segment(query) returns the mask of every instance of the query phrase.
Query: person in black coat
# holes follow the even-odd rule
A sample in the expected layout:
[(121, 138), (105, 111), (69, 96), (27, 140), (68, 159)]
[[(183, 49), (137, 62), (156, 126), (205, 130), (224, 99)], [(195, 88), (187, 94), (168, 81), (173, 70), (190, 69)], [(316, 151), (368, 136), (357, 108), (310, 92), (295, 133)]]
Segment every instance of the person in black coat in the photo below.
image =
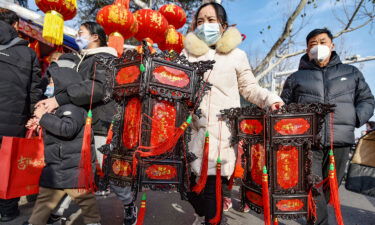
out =
[[(66, 104), (59, 107), (52, 113), (47, 113), (47, 110), (41, 106), (35, 109), (35, 118), (31, 119), (27, 126), (32, 126), (37, 124), (43, 129), (44, 133), (43, 139), (45, 148), (45, 166), (42, 171), (40, 179), (40, 191), (31, 216), (27, 224), (31, 224), (35, 225), (46, 224), (51, 212), (65, 195), (67, 194), (81, 207), (85, 224), (100, 224), (100, 215), (94, 194), (88, 191), (78, 189), (85, 187), (79, 186), (78, 178), (80, 173), (81, 152), (84, 134), (84, 127), (87, 114), (86, 110), (73, 104)], [(51, 79), (48, 90), (53, 90), (54, 96), (65, 90), (69, 85), (81, 82), (82, 78), (77, 72), (68, 67), (62, 67), (51, 65), (47, 72)], [(91, 162), (94, 174), (96, 156), (94, 148), (94, 144), (92, 144), (92, 160)]]
[[(3, 136), (7, 136), (24, 137), (26, 132), (25, 125), (31, 114), (34, 104), (42, 98), (43, 93), (41, 85), (40, 70), (39, 63), (36, 54), (32, 49), (28, 47), (28, 42), (18, 37), (17, 31), (19, 18), (16, 13), (6, 9), (0, 8), (0, 98), (0, 143)], [(13, 220), (19, 215), (18, 204), (19, 198), (6, 200), (0, 199), (0, 222), (5, 222)]]
[[(307, 104), (310, 103), (318, 103), (335, 104), (333, 127), (333, 133), (330, 129), (330, 122), (328, 115), (321, 132), (322, 141), (321, 139), (322, 148), (313, 150), (313, 157), (312, 172), (324, 180), (328, 176), (329, 162), (328, 154), (330, 147), (330, 140), (333, 139), (337, 177), (340, 185), (345, 173), (345, 168), (349, 158), (349, 154), (351, 147), (354, 143), (354, 129), (362, 126), (372, 117), (374, 110), (374, 97), (361, 72), (354, 66), (343, 64), (334, 49), (334, 45), (332, 41), (333, 37), (331, 33), (328, 29), (315, 29), (309, 33), (306, 39), (307, 45), (307, 53), (300, 60), (299, 70), (288, 77), (284, 85), (281, 97), (286, 104), (295, 103)], [(316, 198), (317, 210), (317, 219), (316, 224), (328, 224), (327, 203), (329, 199), (328, 190), (323, 191), (320, 187), (321, 194)], [(308, 224), (314, 224), (312, 220)]]

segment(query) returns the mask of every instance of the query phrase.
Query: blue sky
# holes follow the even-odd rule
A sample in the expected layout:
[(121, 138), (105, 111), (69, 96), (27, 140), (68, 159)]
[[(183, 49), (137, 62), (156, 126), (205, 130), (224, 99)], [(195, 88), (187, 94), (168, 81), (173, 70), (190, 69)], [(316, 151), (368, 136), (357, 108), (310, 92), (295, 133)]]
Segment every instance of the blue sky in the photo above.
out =
[[(247, 52), (251, 62), (254, 62), (255, 58), (260, 58), (265, 55), (275, 41), (283, 30), (287, 16), (295, 9), (299, 1), (297, 0), (264, 0), (260, 1), (254, 0), (223, 0), (223, 5), (227, 11), (230, 24), (237, 24), (238, 29), (248, 37), (239, 48)], [(306, 15), (304, 22), (303, 27), (295, 38), (295, 48), (298, 50), (306, 48), (305, 43), (305, 38), (309, 31), (315, 28), (328, 27), (334, 34), (342, 29), (343, 25), (339, 23), (336, 17), (343, 18), (344, 14), (340, 3), (335, 4), (336, 0), (314, 0), (318, 3), (316, 8), (309, 4), (303, 11)], [(336, 48), (339, 52), (345, 50), (350, 55), (358, 54), (362, 57), (369, 56), (375, 56), (375, 28), (369, 25), (359, 30), (345, 34), (335, 40)], [(375, 91), (375, 60), (359, 64), (353, 64), (360, 68), (374, 93)], [(291, 69), (297, 67), (300, 56), (291, 59)], [(301, 23), (301, 16), (295, 22), (294, 29), (299, 28)], [(29, 0), (29, 7), (35, 8), (34, 0)], [(354, 0), (341, 0), (353, 5)], [(264, 29), (263, 35), (259, 33)], [(266, 29), (269, 25), (272, 29)], [(68, 22), (67, 24), (73, 24)]]

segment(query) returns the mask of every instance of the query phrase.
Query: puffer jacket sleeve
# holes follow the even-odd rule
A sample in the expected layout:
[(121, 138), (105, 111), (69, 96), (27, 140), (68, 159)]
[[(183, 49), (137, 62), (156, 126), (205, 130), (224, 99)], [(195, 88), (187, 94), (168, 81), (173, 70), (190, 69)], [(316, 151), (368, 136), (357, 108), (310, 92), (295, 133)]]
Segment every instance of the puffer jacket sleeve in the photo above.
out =
[(72, 105), (64, 105), (61, 114), (63, 115), (60, 117), (50, 113), (43, 115), (39, 122), (42, 128), (51, 133), (58, 136), (65, 138), (72, 138), (79, 133), (83, 126), (85, 122), (85, 115), (84, 110)]
[(281, 98), (275, 94), (272, 93), (266, 89), (260, 87), (253, 74), (250, 67), (246, 53), (242, 51), (238, 51), (240, 52), (238, 60), (238, 65), (236, 69), (238, 84), (240, 94), (248, 101), (255, 104), (260, 107), (263, 108), (270, 106), (274, 103), (278, 102), (282, 102)]
[(354, 101), (356, 112), (357, 117), (356, 126), (357, 128), (360, 127), (366, 123), (372, 116), (374, 112), (374, 97), (368, 85), (365, 80), (363, 75), (359, 70), (355, 68), (358, 75), (358, 78)]
[(59, 105), (63, 105), (65, 104), (72, 103), (79, 106), (89, 105), (92, 93), (92, 88), (94, 84), (93, 95), (93, 104), (102, 101), (104, 97), (105, 92), (104, 87), (105, 89), (106, 75), (106, 69), (103, 65), (94, 63), (92, 67), (92, 74), (90, 74), (90, 79), (83, 81), (79, 83), (70, 85), (65, 92), (59, 93), (61, 94), (56, 95), (56, 99)]
[(283, 90), (280, 96), (285, 103), (286, 104), (294, 103), (295, 102), (294, 95), (294, 82), (293, 75), (290, 75), (286, 80), (284, 84)]

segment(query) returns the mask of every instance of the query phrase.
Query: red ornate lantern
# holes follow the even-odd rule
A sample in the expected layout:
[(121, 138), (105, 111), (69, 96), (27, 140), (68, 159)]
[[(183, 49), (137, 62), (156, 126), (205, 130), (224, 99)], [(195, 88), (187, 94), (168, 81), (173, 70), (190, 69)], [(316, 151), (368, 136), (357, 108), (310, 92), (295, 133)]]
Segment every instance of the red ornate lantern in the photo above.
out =
[(63, 41), (63, 36), (64, 20), (68, 20), (73, 19), (76, 14), (77, 10), (77, 4), (76, 0), (53, 0), (55, 1), (47, 0), (35, 0), (36, 5), (42, 10), (45, 14), (43, 29), (43, 33), (42, 35), (45, 40), (53, 44), (62, 45)]
[(150, 38), (151, 39), (156, 43), (162, 43), (165, 37), (165, 33), (168, 27), (168, 22), (162, 14), (157, 11), (156, 11), (149, 9), (143, 9), (136, 11), (134, 14), (138, 23), (138, 33), (134, 36), (137, 40), (141, 41), (146, 38)]
[(161, 43), (158, 45), (160, 50), (173, 50), (179, 53), (181, 52), (184, 46), (183, 45), (184, 37), (180, 32), (176, 31), (176, 30), (173, 25), (169, 25), (169, 27), (166, 33), (165, 40)]
[(129, 0), (117, 0), (114, 4), (103, 7), (98, 13), (96, 18), (98, 23), (103, 26), (108, 36), (109, 36), (108, 45), (116, 49), (118, 53), (118, 55), (122, 55), (123, 51), (124, 40), (129, 38), (133, 36), (138, 30), (138, 26), (134, 16), (129, 10)]
[(174, 4), (165, 4), (167, 5), (163, 5), (159, 10), (159, 11), (167, 20), (169, 24), (174, 26), (177, 29), (183, 27), (186, 22), (186, 14), (184, 10), (180, 7)]

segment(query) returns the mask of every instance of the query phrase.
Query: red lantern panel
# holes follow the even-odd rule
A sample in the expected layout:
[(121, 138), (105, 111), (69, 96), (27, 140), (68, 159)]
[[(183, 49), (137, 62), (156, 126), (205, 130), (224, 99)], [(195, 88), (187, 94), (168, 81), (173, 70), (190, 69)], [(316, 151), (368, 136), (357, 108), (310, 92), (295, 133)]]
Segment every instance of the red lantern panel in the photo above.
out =
[(263, 145), (261, 144), (251, 145), (250, 161), (250, 165), (251, 177), (254, 182), (259, 185), (261, 185), (262, 181), (262, 174), (263, 168), (265, 164), (265, 150)]
[(286, 200), (281, 200), (276, 203), (276, 207), (281, 211), (285, 212), (294, 211), (300, 211), (304, 206), (304, 202), (302, 200), (298, 199), (290, 199)]
[(244, 133), (245, 134), (256, 135), (260, 134), (263, 130), (263, 126), (261, 122), (257, 120), (251, 119), (245, 119), (240, 122), (240, 131)]
[(116, 82), (121, 85), (125, 84), (129, 84), (134, 82), (138, 79), (141, 72), (140, 71), (139, 66), (135, 65), (127, 67), (125, 67), (118, 71), (116, 78)]
[(162, 101), (156, 103), (153, 108), (152, 122), (151, 137), (150, 146), (154, 146), (162, 142), (168, 138), (168, 137), (172, 136), (175, 131), (176, 127), (175, 128), (176, 118), (177, 113), (176, 109), (172, 103), (166, 101)]
[(137, 146), (138, 142), (140, 129), (141, 109), (141, 103), (139, 99), (137, 98), (132, 98), (128, 103), (125, 109), (124, 116), (124, 120), (123, 133), (122, 137), (124, 146), (129, 149), (132, 149)]
[(112, 169), (114, 174), (119, 176), (128, 177), (132, 175), (132, 166), (129, 162), (120, 160), (115, 160), (112, 165)]
[(263, 203), (262, 196), (252, 191), (246, 191), (246, 196), (248, 200), (256, 205), (261, 206), (263, 206)]
[(298, 184), (299, 170), (299, 153), (297, 148), (293, 146), (282, 146), (277, 152), (277, 182), (279, 186), (285, 189), (288, 189), (294, 187)]
[(154, 69), (153, 74), (156, 80), (161, 83), (164, 84), (176, 87), (183, 88), (187, 86), (190, 82), (190, 79), (188, 75), (183, 71), (169, 67), (165, 66), (159, 66)]
[(168, 165), (161, 165), (155, 164), (148, 167), (145, 172), (148, 178), (156, 180), (171, 180), (177, 177), (177, 171), (176, 167)]
[(275, 124), (274, 128), (279, 134), (284, 135), (299, 135), (304, 134), (309, 130), (310, 126), (310, 124), (306, 119), (302, 118), (295, 118), (291, 119), (283, 119), (279, 121)]

